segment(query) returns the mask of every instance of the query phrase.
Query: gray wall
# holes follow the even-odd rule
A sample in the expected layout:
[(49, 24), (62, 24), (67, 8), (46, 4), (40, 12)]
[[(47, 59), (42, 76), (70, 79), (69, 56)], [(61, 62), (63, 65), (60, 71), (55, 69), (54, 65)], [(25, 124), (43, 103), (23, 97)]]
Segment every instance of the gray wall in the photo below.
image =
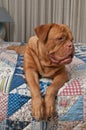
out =
[(0, 0), (0, 6), (5, 7), (8, 11), (12, 18), (14, 22), (9, 25), (8, 28), (8, 34), (9, 40), (14, 41), (28, 41), (28, 38), (33, 35), (34, 35), (34, 27), (35, 27), (41, 24), (50, 23), (54, 22), (55, 23), (63, 23), (69, 25), (73, 33), (74, 37), (74, 41), (79, 42), (86, 42), (86, 0)]

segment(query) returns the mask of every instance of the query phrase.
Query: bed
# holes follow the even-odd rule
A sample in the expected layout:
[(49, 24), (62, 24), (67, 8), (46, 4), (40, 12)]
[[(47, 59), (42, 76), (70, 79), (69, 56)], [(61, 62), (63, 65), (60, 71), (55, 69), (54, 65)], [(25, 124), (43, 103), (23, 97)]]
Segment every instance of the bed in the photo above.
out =
[[(24, 43), (16, 42), (0, 42), (0, 130), (85, 130), (86, 128), (86, 45), (82, 45), (82, 43), (74, 43), (75, 47), (75, 55), (71, 64), (66, 66), (67, 70), (68, 72), (69, 70), (70, 79), (59, 91), (56, 98), (56, 113), (47, 121), (36, 121), (33, 117), (31, 111), (31, 97), (29, 88), (27, 85), (24, 74), (23, 67), (23, 55), (17, 55), (15, 51), (7, 50), (5, 48), (10, 45), (20, 45)], [(48, 86), (52, 83), (52, 79), (41, 78), (39, 82), (40, 82), (40, 90), (43, 97), (46, 93), (46, 90)]]

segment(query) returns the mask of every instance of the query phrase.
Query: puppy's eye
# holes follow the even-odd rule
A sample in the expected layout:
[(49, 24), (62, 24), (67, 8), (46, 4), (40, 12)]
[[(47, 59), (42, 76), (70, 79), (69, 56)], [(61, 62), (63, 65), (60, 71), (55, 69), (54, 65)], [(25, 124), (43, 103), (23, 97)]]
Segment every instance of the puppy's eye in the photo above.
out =
[(58, 38), (58, 40), (63, 40), (63, 37), (59, 37), (61, 38)]
[(65, 39), (65, 37), (59, 37), (58, 40), (60, 41), (64, 41)]

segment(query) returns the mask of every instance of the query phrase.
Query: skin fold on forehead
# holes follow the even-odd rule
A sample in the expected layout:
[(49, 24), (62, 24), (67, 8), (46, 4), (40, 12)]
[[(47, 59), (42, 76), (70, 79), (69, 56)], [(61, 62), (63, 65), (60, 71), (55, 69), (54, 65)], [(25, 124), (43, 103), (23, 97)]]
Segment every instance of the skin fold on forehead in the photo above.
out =
[[(50, 31), (48, 35), (48, 39), (54, 39), (52, 38), (56, 39), (55, 38), (65, 37), (69, 37), (70, 39), (74, 39), (73, 38), (72, 34), (69, 28), (65, 25), (66, 26), (62, 25), (54, 24), (56, 25), (52, 25), (54, 26), (50, 29)], [(70, 32), (70, 36), (69, 35)]]

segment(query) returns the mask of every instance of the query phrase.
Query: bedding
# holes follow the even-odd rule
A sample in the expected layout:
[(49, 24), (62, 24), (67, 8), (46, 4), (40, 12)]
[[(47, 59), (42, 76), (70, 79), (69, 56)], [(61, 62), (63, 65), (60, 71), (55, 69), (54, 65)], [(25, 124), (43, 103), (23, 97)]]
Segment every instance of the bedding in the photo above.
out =
[[(23, 43), (15, 42), (1, 42), (0, 45), (0, 130), (51, 130), (85, 130), (86, 128), (86, 45), (82, 45), (82, 43), (75, 43), (75, 55), (73, 60), (71, 64), (66, 66), (67, 68), (68, 73), (69, 71), (70, 80), (66, 83), (64, 85), (59, 91), (56, 98), (56, 113), (47, 121), (37, 121), (32, 117), (31, 108), (31, 97), (29, 88), (27, 85), (24, 74), (23, 67), (23, 55), (19, 55), (14, 51), (10, 50), (6, 50), (5, 48), (10, 45), (20, 45)], [(39, 82), (40, 82), (40, 90), (43, 97), (46, 93), (46, 91), (47, 87), (51, 84), (52, 80), (51, 79), (41, 78)]]

